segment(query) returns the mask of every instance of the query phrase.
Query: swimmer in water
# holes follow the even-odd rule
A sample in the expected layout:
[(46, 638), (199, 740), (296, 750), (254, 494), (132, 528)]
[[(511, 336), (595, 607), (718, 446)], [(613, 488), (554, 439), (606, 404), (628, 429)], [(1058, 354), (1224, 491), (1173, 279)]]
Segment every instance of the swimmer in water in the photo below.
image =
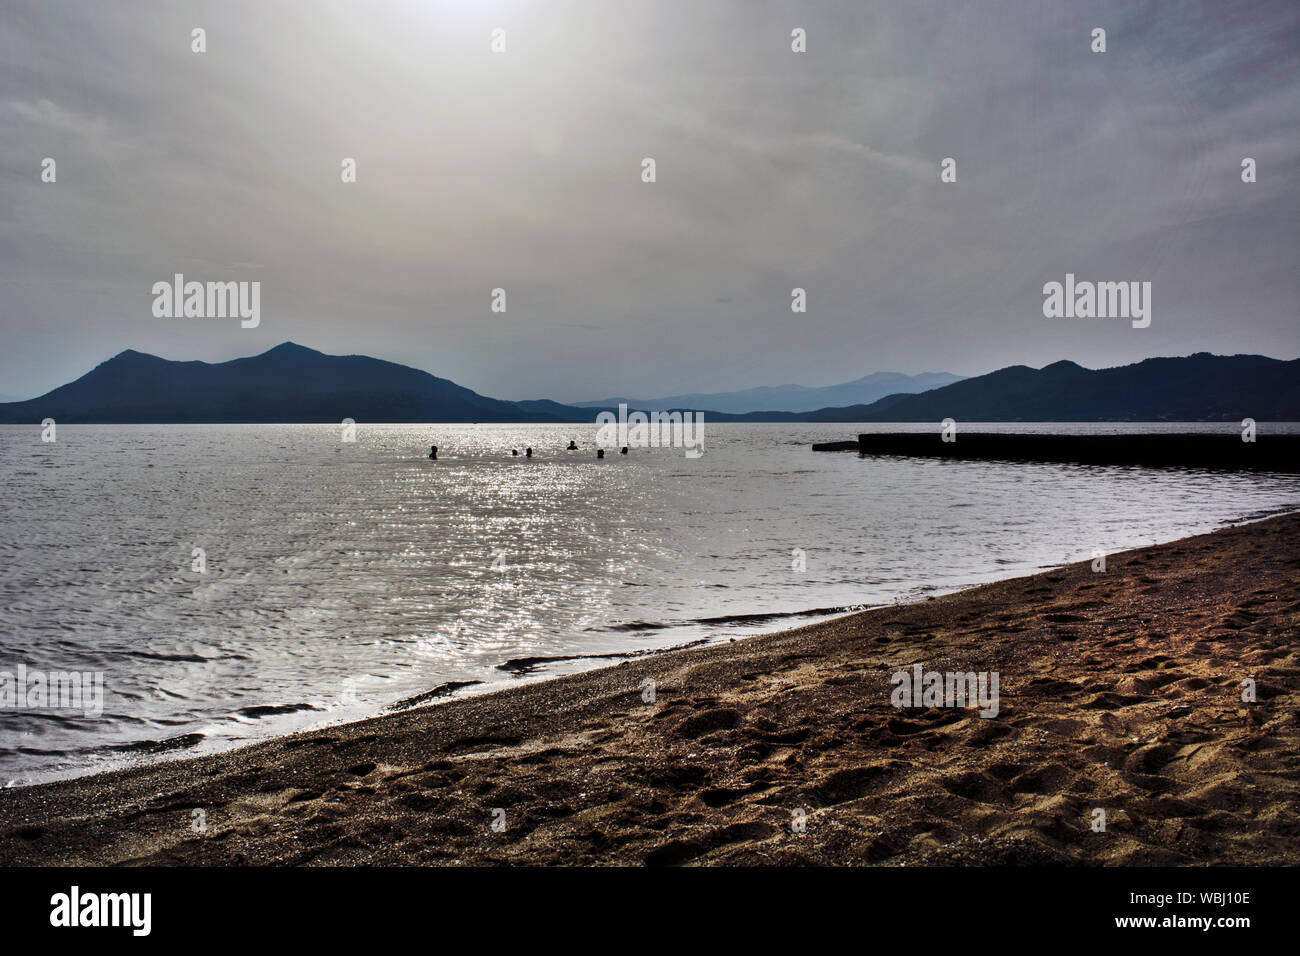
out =
[(531, 458), (533, 455), (533, 451), (531, 447), (527, 447), (526, 450), (525, 457)]
[(597, 459), (603, 459), (605, 454), (603, 449), (597, 449)]
[(629, 455), (629, 450), (627, 446), (622, 446), (620, 453), (622, 455)]
[(577, 446), (575, 441), (571, 439), (571, 440), (566, 450), (577, 450)]
[(511, 453), (513, 457), (517, 457), (519, 453), (518, 453), (517, 449), (512, 449), (512, 453)]
[(431, 445), (431, 450), (428, 457), (432, 460), (437, 460), (438, 445)]

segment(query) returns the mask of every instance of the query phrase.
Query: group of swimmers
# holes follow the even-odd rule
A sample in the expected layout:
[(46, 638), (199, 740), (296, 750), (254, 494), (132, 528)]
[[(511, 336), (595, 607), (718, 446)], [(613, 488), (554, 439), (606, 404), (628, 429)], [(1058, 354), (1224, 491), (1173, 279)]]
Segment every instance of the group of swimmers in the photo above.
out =
[[(428, 457), (431, 460), (437, 460), (438, 445), (431, 445), (431, 449)], [(565, 450), (572, 451), (579, 450), (575, 441), (571, 439), (569, 444)], [(533, 450), (530, 446), (525, 449), (525, 458), (533, 458)], [(603, 459), (605, 455), (604, 449), (597, 449), (597, 459)], [(620, 455), (629, 455), (629, 450), (628, 446), (623, 446), (620, 451)], [(517, 449), (512, 449), (511, 453), (512, 457), (518, 457), (519, 453)]]

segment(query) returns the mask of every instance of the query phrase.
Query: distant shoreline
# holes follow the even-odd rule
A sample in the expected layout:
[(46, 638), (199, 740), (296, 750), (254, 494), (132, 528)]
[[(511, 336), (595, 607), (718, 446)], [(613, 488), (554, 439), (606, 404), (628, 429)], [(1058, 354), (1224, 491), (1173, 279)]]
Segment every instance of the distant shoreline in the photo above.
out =
[[(262, 742), (232, 751), (0, 792), (0, 849), (13, 864), (496, 863), (1285, 864), (1300, 861), (1294, 778), (1300, 750), (1294, 633), (1300, 618), (1300, 515), (1293, 513), (1111, 556), (1104, 574), (1080, 564), (728, 644), (649, 656), (610, 667)], [(890, 706), (889, 674), (914, 665), (1001, 673), (1001, 712), (987, 721), (972, 710)], [(1256, 681), (1257, 702), (1240, 700), (1242, 677)], [(1103, 833), (1089, 825), (1099, 807), (1111, 822)], [(794, 810), (803, 813), (804, 832), (791, 830)], [(504, 812), (505, 830), (491, 829), (497, 809)], [(203, 810), (203, 834), (191, 827)]]

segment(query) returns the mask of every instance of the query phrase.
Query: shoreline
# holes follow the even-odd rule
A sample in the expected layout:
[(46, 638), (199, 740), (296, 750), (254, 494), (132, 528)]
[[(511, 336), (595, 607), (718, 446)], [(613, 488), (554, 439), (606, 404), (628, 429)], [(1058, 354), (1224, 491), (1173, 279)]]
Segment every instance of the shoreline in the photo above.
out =
[[(736, 641), (646, 655), (609, 666), (229, 749), (0, 792), (0, 845), (11, 865), (49, 863), (628, 863), (982, 863), (1258, 864), (1300, 861), (1298, 664), (1294, 643), (1300, 561), (1300, 515), (1290, 514), (1109, 556), (1105, 574), (1094, 573), (1087, 562)], [(920, 662), (929, 667), (1001, 673), (1002, 707), (990, 720), (969, 709), (890, 707), (890, 673)], [(1257, 702), (1238, 700), (1237, 675), (1257, 680)], [(1110, 819), (1106, 833), (1089, 826), (1096, 808)], [(655, 682), (654, 702), (643, 701), (647, 680)], [(791, 822), (802, 811), (804, 833)]]
[[(522, 686), (522, 682), (538, 683), (614, 666), (619, 662), (672, 653), (704, 646), (719, 646), (772, 632), (757, 631), (732, 635), (718, 634), (660, 647), (635, 647), (625, 651), (505, 658), (492, 669), (502, 675), (493, 680), (473, 679), (452, 679), (392, 699), (369, 712), (323, 720), (293, 729), (281, 729), (250, 737), (228, 738), (213, 742), (199, 739), (188, 745), (191, 734), (139, 740), (115, 746), (117, 758), (41, 772), (37, 779), (0, 785), (0, 793), (56, 783), (73, 782), (108, 773), (140, 770), (162, 763), (222, 755), (242, 748), (305, 733), (322, 732), (449, 700), (503, 692)], [(683, 622), (680, 627), (751, 619), (772, 622), (809, 618), (812, 625), (869, 609), (861, 605), (840, 607), (734, 615)], [(548, 671), (544, 667), (577, 663), (577, 669)], [(281, 707), (286, 705), (260, 704), (250, 706)]]
[[(37, 770), (35, 778), (0, 785), (0, 791), (78, 780), (106, 773), (144, 768), (162, 762), (218, 755), (263, 742), (369, 720), (430, 703), (499, 692), (520, 686), (520, 681), (548, 681), (594, 669), (617, 666), (613, 663), (703, 646), (716, 646), (776, 633), (757, 629), (730, 634), (720, 632), (709, 636), (686, 638), (682, 643), (579, 654), (506, 658), (494, 666), (494, 679), (454, 678), (400, 694), (368, 711), (324, 719), (289, 728), (280, 728), (245, 737), (190, 741), (191, 734), (140, 740), (114, 746), (118, 756), (62, 768)], [(973, 574), (974, 579), (958, 585), (913, 585), (905, 595), (896, 595), (887, 602), (847, 604), (838, 606), (730, 614), (679, 621), (655, 626), (673, 630), (709, 625), (744, 623), (780, 625), (782, 630), (821, 624), (848, 615), (921, 601), (1004, 580), (1001, 569)], [(1242, 513), (1215, 530), (1293, 513), (1300, 514), (1300, 508), (1283, 506)], [(1038, 565), (1033, 574), (1056, 569), (1062, 565)], [(269, 702), (251, 706), (285, 708), (285, 704)], [(556, 665), (569, 665), (580, 662), (577, 667), (547, 669)], [(807, 624), (787, 623), (806, 618)]]

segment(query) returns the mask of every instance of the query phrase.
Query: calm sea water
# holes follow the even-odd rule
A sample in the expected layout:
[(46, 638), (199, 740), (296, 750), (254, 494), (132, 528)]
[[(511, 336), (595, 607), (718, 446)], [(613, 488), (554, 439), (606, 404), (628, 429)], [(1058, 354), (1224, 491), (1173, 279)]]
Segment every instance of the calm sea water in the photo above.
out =
[[(810, 451), (809, 444), (897, 426), (813, 425), (706, 425), (705, 455), (692, 460), (673, 448), (640, 449), (595, 460), (595, 426), (362, 426), (347, 444), (336, 426), (59, 426), (57, 443), (43, 444), (37, 427), (0, 426), (0, 670), (103, 672), (104, 711), (0, 709), (0, 782), (25, 783), (169, 755), (203, 752), (262, 736), (368, 715), (449, 681), (481, 681), (465, 694), (615, 661), (615, 655), (774, 630), (847, 609), (905, 600), (1207, 530), (1300, 504), (1300, 478), (1109, 467), (878, 459)], [(1152, 431), (1154, 426), (1019, 426), (1001, 430), (1053, 432)], [(206, 573), (193, 571), (195, 548), (205, 552)], [(440, 461), (425, 458), (430, 442), (440, 445)], [(572, 436), (582, 450), (563, 451)]]

